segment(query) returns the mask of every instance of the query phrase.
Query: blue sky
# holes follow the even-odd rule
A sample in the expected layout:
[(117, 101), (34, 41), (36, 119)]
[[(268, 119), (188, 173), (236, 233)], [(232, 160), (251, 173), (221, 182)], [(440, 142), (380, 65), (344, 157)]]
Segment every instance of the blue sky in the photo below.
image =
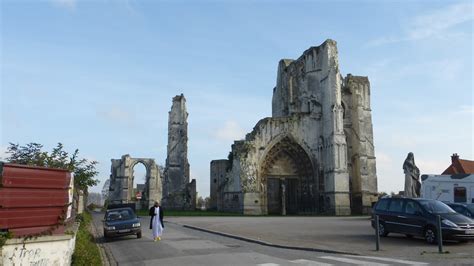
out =
[[(271, 115), (272, 90), (275, 85), (278, 60), (285, 58), (298, 58), (308, 47), (319, 45), (330, 37), (338, 42), (340, 70), (344, 76), (349, 73), (369, 77), (371, 84), (371, 96), (379, 191), (398, 191), (403, 189), (402, 164), (408, 152), (414, 152), (416, 162), (423, 174), (440, 174), (450, 163), (450, 154), (457, 152), (462, 158), (473, 160), (473, 1), (159, 1), (53, 0), (49, 1), (1, 0), (1, 36), (1, 112), (0, 157), (4, 157), (9, 142), (20, 143), (39, 142), (49, 149), (61, 141), (69, 151), (80, 148), (83, 157), (99, 161), (101, 185), (92, 191), (99, 191), (110, 172), (110, 160), (127, 153), (134, 157), (151, 157), (163, 165), (166, 158), (167, 122), (172, 97), (184, 92), (189, 114), (189, 159), (192, 177), (197, 179), (199, 195), (209, 195), (209, 162), (214, 159), (226, 158), (233, 140), (243, 138), (260, 119)], [(143, 166), (137, 166), (137, 175), (144, 173)]]

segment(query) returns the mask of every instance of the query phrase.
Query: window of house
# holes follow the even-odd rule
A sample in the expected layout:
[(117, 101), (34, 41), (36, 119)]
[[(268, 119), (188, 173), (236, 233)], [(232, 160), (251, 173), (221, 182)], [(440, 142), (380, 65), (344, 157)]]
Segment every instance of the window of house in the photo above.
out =
[(454, 190), (454, 202), (465, 202), (467, 201), (467, 197), (466, 188), (464, 187), (455, 187)]

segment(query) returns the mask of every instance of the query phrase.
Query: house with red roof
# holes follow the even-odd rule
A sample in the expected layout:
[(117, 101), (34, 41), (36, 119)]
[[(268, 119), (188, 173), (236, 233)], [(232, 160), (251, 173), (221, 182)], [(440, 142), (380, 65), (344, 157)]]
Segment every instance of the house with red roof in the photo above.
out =
[(443, 175), (462, 174), (474, 174), (474, 161), (469, 160), (459, 159), (459, 155), (455, 152), (451, 157), (452, 161), (451, 165), (442, 173)]

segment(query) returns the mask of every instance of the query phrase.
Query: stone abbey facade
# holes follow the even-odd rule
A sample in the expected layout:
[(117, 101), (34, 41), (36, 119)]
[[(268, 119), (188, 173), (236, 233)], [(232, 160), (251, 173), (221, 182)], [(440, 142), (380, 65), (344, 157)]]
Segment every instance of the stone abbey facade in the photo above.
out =
[(227, 160), (216, 160), (211, 162), (211, 204), (213, 208), (223, 211), (231, 211), (246, 214), (324, 214), (347, 215), (354, 213), (367, 213), (377, 194), (377, 182), (370, 103), (370, 85), (367, 77), (347, 75), (344, 79), (339, 70), (337, 45), (335, 41), (328, 40), (319, 46), (309, 48), (296, 60), (283, 59), (279, 62), (276, 88), (273, 89), (272, 110), (272, 117), (262, 119), (256, 125), (251, 133), (247, 134), (245, 140), (235, 141)]

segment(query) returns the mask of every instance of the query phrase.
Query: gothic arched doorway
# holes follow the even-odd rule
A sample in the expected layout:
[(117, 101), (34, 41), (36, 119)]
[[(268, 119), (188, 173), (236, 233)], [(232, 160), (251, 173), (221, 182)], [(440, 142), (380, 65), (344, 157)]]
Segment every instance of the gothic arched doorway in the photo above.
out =
[(318, 188), (311, 160), (306, 151), (297, 143), (289, 137), (285, 137), (272, 147), (266, 155), (261, 168), (261, 175), (266, 185), (266, 202), (268, 214), (280, 214), (313, 213), (317, 212), (317, 195)]

